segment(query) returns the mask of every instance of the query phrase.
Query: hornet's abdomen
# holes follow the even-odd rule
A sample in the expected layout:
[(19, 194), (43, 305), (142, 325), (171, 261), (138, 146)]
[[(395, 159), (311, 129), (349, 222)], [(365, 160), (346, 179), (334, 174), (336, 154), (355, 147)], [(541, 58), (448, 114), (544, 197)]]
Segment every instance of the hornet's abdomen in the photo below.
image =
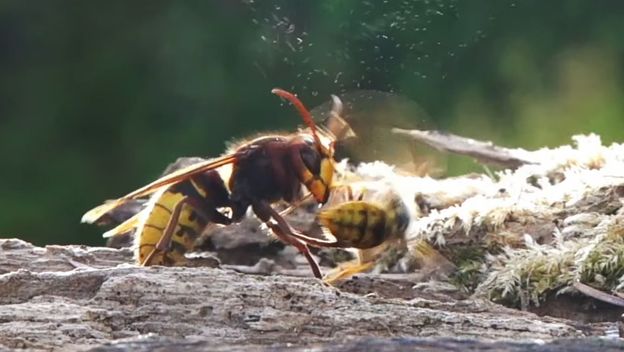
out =
[(194, 212), (192, 207), (187, 204), (183, 205), (173, 233), (170, 251), (164, 252), (159, 251), (152, 257), (149, 263), (144, 263), (162, 237), (167, 226), (170, 221), (174, 208), (186, 195), (166, 189), (155, 193), (150, 200), (135, 233), (135, 255), (138, 263), (144, 265), (168, 265), (183, 264), (186, 260), (184, 254), (193, 249), (195, 241), (206, 225), (203, 219)]

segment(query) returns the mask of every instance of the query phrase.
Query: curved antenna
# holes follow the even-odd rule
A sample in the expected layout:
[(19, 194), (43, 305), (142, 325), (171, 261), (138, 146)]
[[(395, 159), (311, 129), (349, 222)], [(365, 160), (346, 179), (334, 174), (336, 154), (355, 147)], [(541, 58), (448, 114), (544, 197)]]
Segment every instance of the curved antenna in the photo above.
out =
[(320, 150), (323, 149), (321, 141), (317, 134), (317, 128), (315, 124), (309, 111), (303, 104), (294, 94), (279, 88), (275, 88), (270, 92), (281, 97), (291, 102), (295, 107), (298, 111), (307, 126), (311, 129), (312, 133), (315, 143)]

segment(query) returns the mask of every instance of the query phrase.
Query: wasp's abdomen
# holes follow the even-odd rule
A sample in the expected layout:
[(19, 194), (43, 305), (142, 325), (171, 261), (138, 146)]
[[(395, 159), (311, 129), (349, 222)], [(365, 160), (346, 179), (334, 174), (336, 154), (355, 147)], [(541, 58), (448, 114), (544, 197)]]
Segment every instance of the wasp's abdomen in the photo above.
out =
[(360, 201), (350, 201), (320, 212), (318, 218), (321, 225), (327, 228), (336, 238), (337, 242), (337, 246), (341, 247), (360, 248), (360, 249), (371, 248), (383, 243), (388, 233), (387, 225), (388, 219), (387, 212), (379, 206), (370, 202)]

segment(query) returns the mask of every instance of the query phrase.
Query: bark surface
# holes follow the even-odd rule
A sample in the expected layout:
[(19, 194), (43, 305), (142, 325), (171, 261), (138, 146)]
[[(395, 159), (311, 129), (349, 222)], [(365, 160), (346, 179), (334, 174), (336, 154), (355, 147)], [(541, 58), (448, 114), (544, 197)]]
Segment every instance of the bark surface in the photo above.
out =
[[(407, 299), (388, 299), (376, 294), (353, 294), (328, 286), (313, 278), (283, 275), (269, 276), (243, 274), (223, 268), (152, 267), (146, 268), (129, 265), (131, 254), (128, 250), (77, 246), (50, 246), (41, 248), (19, 240), (0, 240), (0, 260), (3, 264), (0, 284), (0, 346), (7, 348), (27, 348), (37, 350), (85, 350), (118, 351), (163, 349), (192, 351), (252, 347), (274, 350), (290, 347), (314, 347), (318, 350), (356, 350), (368, 346), (391, 352), (407, 346), (433, 351), (448, 348), (458, 350), (485, 348), (514, 351), (521, 349), (522, 345), (502, 341), (529, 341), (549, 342), (545, 345), (532, 344), (544, 351), (567, 350), (571, 345), (586, 350), (622, 347), (612, 342), (598, 340), (566, 341), (588, 336), (603, 336), (613, 327), (607, 324), (581, 324), (566, 320), (544, 317), (502, 307), (486, 301), (445, 299), (428, 294)], [(381, 286), (398, 285), (397, 281), (381, 276), (370, 280)]]

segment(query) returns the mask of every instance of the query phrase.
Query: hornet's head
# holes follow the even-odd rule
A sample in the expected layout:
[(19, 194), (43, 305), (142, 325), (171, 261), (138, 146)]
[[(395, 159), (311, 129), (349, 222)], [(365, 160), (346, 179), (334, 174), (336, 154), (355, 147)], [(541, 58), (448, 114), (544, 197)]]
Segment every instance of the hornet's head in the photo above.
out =
[(301, 170), (296, 170), (298, 177), (318, 202), (324, 204), (328, 200), (333, 179), (334, 171), (333, 142), (327, 148), (323, 147), (322, 149), (318, 148), (313, 141), (308, 138), (305, 142), (305, 146), (300, 149), (301, 158), (305, 167)]
[[(310, 134), (303, 137), (306, 144), (299, 149), (302, 163), (296, 170), (298, 177), (315, 198), (317, 202), (324, 204), (328, 200), (333, 179), (334, 171), (334, 156), (335, 136), (329, 131), (322, 130), (318, 129), (312, 118), (310, 113), (299, 99), (292, 93), (277, 88), (272, 90), (272, 93), (288, 100), (296, 107), (305, 123), (310, 128)], [(343, 105), (337, 97), (333, 96), (334, 105), (331, 114), (338, 119)]]

